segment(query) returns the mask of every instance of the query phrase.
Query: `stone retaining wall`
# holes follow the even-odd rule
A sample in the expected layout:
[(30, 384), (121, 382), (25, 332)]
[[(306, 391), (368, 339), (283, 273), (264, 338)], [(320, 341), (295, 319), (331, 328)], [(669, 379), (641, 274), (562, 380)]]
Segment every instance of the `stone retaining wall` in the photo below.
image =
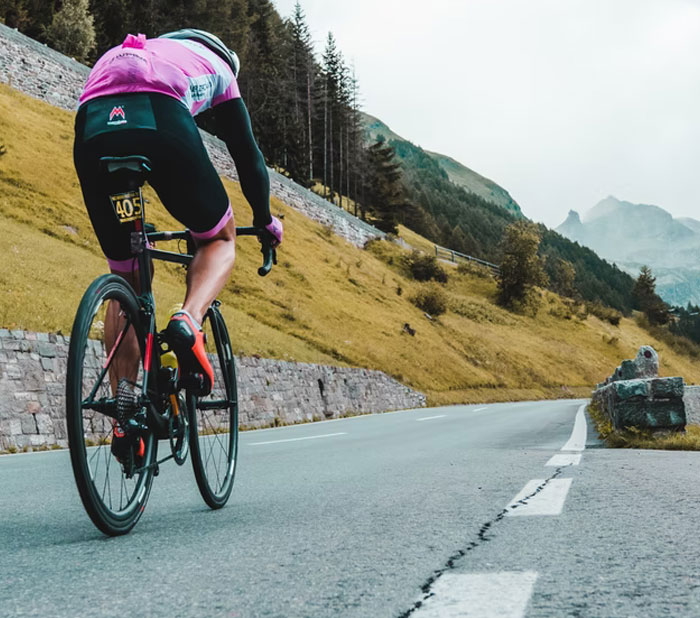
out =
[(657, 352), (650, 346), (642, 346), (634, 360), (624, 360), (611, 376), (603, 383), (598, 385), (592, 396), (592, 400), (608, 417), (616, 429), (631, 427), (654, 430), (683, 430), (687, 422), (685, 389), (683, 377), (658, 378), (659, 362)]
[(684, 401), (686, 413), (687, 424), (700, 425), (700, 386), (685, 386), (684, 393)]
[[(335, 418), (354, 413), (371, 413), (426, 406), (426, 396), (399, 383), (380, 371), (289, 362), (270, 359), (244, 357), (237, 359), (239, 394), (239, 419), (242, 426), (257, 427)], [(61, 335), (0, 329), (0, 450), (32, 448), (57, 445), (66, 447), (65, 408), (65, 384), (69, 339)]]
[[(274, 423), (276, 419), (284, 423), (335, 417), (351, 413), (364, 413), (425, 406), (425, 397), (377, 371), (291, 363), (266, 359), (242, 358), (238, 360), (240, 392), (240, 419), (242, 424), (254, 427)], [(64, 390), (68, 340), (61, 335), (0, 330), (0, 449), (65, 445)], [(66, 110), (74, 110), (89, 68), (5, 26), (0, 23), (0, 80), (29, 95)], [(333, 205), (270, 169), (272, 194), (312, 219), (330, 227), (338, 234), (356, 246), (363, 246), (368, 239), (384, 236), (382, 232)], [(235, 167), (223, 143), (211, 135), (201, 132), (213, 163), (221, 175), (237, 180)]]
[[(18, 32), (0, 24), (0, 81), (10, 84), (13, 88), (58, 107), (72, 111), (76, 109), (79, 95), (89, 72), (89, 68)], [(272, 195), (316, 221), (333, 228), (334, 232), (358, 247), (362, 247), (368, 240), (378, 237), (384, 237), (384, 233), (332, 204), (273, 170), (269, 170)], [(220, 174), (237, 181), (238, 177), (233, 163), (223, 142), (205, 132), (201, 132), (212, 162)]]

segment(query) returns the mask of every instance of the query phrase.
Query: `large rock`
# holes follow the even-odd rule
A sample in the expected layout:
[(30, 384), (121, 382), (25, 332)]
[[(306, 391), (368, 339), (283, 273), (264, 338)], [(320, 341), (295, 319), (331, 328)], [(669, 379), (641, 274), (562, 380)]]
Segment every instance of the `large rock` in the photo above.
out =
[(689, 424), (700, 425), (700, 386), (686, 386), (684, 390), (684, 402), (686, 409), (687, 423)]
[(641, 378), (654, 378), (658, 377), (659, 361), (657, 352), (650, 346), (645, 345), (640, 348), (634, 360), (623, 360), (618, 368), (617, 367), (612, 376), (606, 380), (606, 383), (619, 380), (631, 380)]
[[(593, 393), (593, 400), (609, 418), (617, 430), (631, 427), (654, 430), (683, 430), (687, 422), (683, 378), (679, 377), (665, 378), (619, 380), (602, 386)], [(697, 398), (700, 409), (700, 391)]]
[(659, 360), (657, 352), (655, 351), (653, 347), (645, 345), (640, 348), (633, 362), (635, 365), (638, 378), (654, 378), (658, 377), (659, 367)]
[(682, 399), (678, 400), (668, 401), (647, 400), (642, 402), (629, 401), (618, 403), (613, 407), (611, 420), (616, 428), (622, 428), (635, 427), (640, 429), (661, 430), (682, 430), (686, 424), (685, 406)]

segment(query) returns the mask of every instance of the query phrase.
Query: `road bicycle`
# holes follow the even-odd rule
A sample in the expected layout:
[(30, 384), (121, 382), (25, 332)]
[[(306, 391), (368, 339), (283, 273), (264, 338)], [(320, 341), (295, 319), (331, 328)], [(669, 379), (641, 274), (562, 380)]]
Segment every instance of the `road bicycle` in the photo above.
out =
[[(223, 508), (231, 494), (235, 477), (238, 446), (238, 407), (235, 366), (228, 331), (216, 299), (208, 309), (203, 320), (209, 358), (216, 377), (210, 395), (198, 396), (192, 377), (180, 375), (176, 364), (167, 362), (167, 346), (157, 328), (152, 282), (152, 259), (189, 266), (196, 248), (189, 231), (160, 232), (146, 222), (142, 188), (152, 167), (147, 157), (135, 155), (124, 157), (104, 157), (100, 161), (121, 191), (109, 197), (121, 223), (133, 223), (131, 250), (138, 267), (141, 294), (137, 294), (124, 278), (110, 273), (93, 280), (81, 300), (71, 334), (66, 381), (67, 431), (72, 467), (82, 503), (94, 524), (108, 536), (128, 533), (143, 514), (158, 467), (170, 459), (183, 466), (190, 452), (197, 485), (206, 504), (213, 509)], [(126, 340), (138, 341), (139, 359), (128, 366), (139, 365), (136, 374), (123, 389), (124, 379), (116, 385), (119, 351)], [(261, 243), (264, 262), (257, 272), (262, 276), (268, 274), (277, 257), (268, 232), (254, 227), (238, 227), (236, 236), (256, 236)], [(184, 241), (186, 253), (156, 250), (155, 242), (178, 241), (178, 248)], [(159, 442), (167, 442), (168, 455), (158, 459)], [(104, 328), (108, 320), (114, 328)]]

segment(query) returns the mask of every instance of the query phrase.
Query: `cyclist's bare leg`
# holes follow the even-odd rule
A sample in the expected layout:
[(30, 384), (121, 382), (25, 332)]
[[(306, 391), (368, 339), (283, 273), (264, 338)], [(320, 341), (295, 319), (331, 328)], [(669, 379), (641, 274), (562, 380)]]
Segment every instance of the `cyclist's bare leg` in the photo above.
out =
[(233, 267), (235, 259), (235, 224), (232, 217), (221, 230), (213, 237), (204, 241), (199, 241), (194, 259), (189, 267), (187, 275), (187, 290), (183, 308), (201, 324), (205, 312), (227, 282)]
[[(109, 377), (113, 395), (116, 395), (117, 385), (120, 378), (125, 378), (135, 382), (138, 374), (140, 358), (140, 351), (135, 331), (132, 326), (127, 332), (123, 341), (114, 357), (110, 366)], [(107, 354), (110, 353), (125, 325), (125, 319), (121, 314), (120, 304), (114, 301), (110, 301), (105, 318), (105, 345)], [(138, 294), (140, 287), (138, 273), (126, 273), (112, 270), (112, 274), (117, 274), (129, 282)]]
[[(201, 323), (206, 310), (224, 286), (232, 270), (235, 259), (235, 225), (233, 217), (214, 237), (199, 242), (195, 257), (188, 270), (187, 279), (187, 291), (183, 308)], [(135, 381), (138, 375), (140, 352), (134, 329), (130, 328), (112, 362), (110, 369), (110, 383), (115, 394), (119, 378), (125, 378)], [(105, 319), (105, 344), (108, 355), (115, 344), (118, 336), (124, 326), (124, 319), (120, 314), (120, 305), (115, 302), (110, 302)], [(140, 289), (138, 273), (128, 273), (111, 271), (127, 280), (138, 294)]]

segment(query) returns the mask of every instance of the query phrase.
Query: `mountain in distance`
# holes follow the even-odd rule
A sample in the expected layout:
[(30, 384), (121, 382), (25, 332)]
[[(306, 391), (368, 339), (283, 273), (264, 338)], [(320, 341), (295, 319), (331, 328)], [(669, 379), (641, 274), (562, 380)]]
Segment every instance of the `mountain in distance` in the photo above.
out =
[[(506, 190), (491, 180), (468, 168), (449, 156), (425, 150), (425, 153), (435, 160), (445, 172), (450, 180), (455, 184), (491, 203), (503, 208), (517, 217), (524, 217), (519, 206)], [(382, 137), (388, 142), (394, 140), (400, 142), (407, 142), (409, 141), (393, 132), (384, 122), (373, 116), (362, 113), (366, 133), (370, 141), (374, 142), (378, 137)]]
[[(382, 136), (393, 149), (402, 167), (404, 188), (408, 202), (416, 208), (409, 211), (404, 225), (434, 242), (466, 254), (496, 263), (502, 258), (501, 242), (507, 226), (519, 219), (526, 219), (520, 208), (506, 190), (454, 160), (436, 153), (431, 153), (400, 137), (374, 116), (364, 115), (366, 138), (370, 143)], [(556, 263), (559, 258), (571, 263), (576, 270), (575, 286), (585, 300), (606, 305), (625, 313), (632, 309), (634, 302), (632, 295), (634, 280), (624, 271), (602, 259), (591, 249), (584, 247), (541, 225), (540, 255), (545, 259), (547, 273), (553, 282), (557, 277)]]
[(610, 196), (597, 204), (582, 217), (575, 211), (570, 211), (568, 218), (555, 230), (564, 236), (590, 248), (604, 258), (614, 262), (622, 269), (636, 277), (643, 265), (649, 266), (657, 279), (657, 291), (662, 298), (672, 305), (700, 304), (700, 221), (690, 218), (676, 218), (659, 206), (644, 204), (633, 204)]

